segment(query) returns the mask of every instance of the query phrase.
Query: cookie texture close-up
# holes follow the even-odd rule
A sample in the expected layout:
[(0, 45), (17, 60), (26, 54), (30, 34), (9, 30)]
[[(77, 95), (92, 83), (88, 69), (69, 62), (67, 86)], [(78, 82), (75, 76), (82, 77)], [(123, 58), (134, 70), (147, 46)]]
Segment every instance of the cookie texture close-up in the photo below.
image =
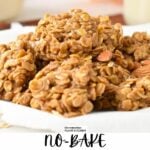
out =
[(0, 45), (0, 99), (9, 101), (48, 112), (61, 114), (65, 117), (73, 117), (97, 111), (130, 111), (148, 107), (150, 106), (150, 36), (144, 32), (136, 32), (129, 36), (124, 36), (122, 26), (119, 24), (112, 24), (108, 16), (100, 16), (94, 17), (82, 10), (78, 9), (73, 9), (68, 12), (55, 15), (46, 14), (39, 22), (34, 32), (19, 35), (16, 40), (9, 43)]

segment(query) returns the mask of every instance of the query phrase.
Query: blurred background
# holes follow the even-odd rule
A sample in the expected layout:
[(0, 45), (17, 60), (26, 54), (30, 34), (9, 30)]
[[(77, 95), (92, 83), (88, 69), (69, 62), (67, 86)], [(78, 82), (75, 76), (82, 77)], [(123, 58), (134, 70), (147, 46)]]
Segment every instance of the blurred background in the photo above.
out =
[(123, 0), (41, 0), (24, 0), (24, 3), (22, 9), (20, 13), (16, 19), (19, 20), (35, 19), (36, 18), (42, 17), (44, 13), (48, 12), (54, 14), (66, 11), (73, 8), (80, 8), (85, 10), (89, 12), (94, 15), (100, 15), (98, 14), (105, 15), (111, 15), (118, 14), (122, 12), (121, 1)]
[(150, 0), (0, 0), (0, 28), (7, 28), (9, 27), (9, 23), (18, 21), (22, 23), (24, 25), (35, 25), (40, 18), (46, 13), (56, 14), (62, 12), (67, 11), (70, 9), (75, 8), (79, 8), (83, 9), (88, 12), (92, 15), (109, 15), (112, 20), (113, 23), (118, 22), (122, 23), (123, 24), (133, 24), (146, 23), (150, 21), (150, 11), (149, 13)]

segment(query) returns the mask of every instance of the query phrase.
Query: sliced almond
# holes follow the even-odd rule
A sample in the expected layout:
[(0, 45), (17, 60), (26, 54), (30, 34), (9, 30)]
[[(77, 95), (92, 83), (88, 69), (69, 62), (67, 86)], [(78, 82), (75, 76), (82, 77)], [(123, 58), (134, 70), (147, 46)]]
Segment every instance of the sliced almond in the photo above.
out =
[(146, 66), (142, 66), (133, 71), (132, 74), (136, 77), (143, 77), (149, 75), (150, 75), (150, 65), (144, 65)]
[(105, 51), (102, 52), (102, 54), (101, 52), (97, 58), (97, 60), (102, 62), (106, 62), (111, 60), (113, 55), (111, 51), (107, 50)]
[(140, 63), (143, 65), (150, 65), (150, 60), (145, 60)]

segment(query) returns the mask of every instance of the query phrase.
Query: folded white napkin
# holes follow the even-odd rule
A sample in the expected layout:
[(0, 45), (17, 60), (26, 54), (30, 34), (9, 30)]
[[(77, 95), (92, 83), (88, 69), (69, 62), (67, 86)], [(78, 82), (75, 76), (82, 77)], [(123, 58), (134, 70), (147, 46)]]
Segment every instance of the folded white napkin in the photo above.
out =
[(86, 115), (78, 117), (72, 118), (66, 118), (37, 110), (23, 106), (15, 104), (8, 102), (0, 101), (0, 109), (3, 114), (1, 119), (12, 125), (20, 126), (35, 129), (47, 130), (52, 131), (63, 132), (66, 126), (67, 127), (81, 127), (86, 130), (90, 132), (96, 132), (100, 131), (107, 132), (150, 132), (150, 108), (140, 110), (132, 112), (115, 112), (117, 111), (101, 112), (93, 113)]
[(35, 29), (35, 27), (33, 26), (29, 26), (23, 27), (21, 24), (17, 23), (12, 23), (11, 25), (11, 29), (8, 29), (0, 31), (0, 43), (6, 43), (16, 40), (17, 36), (21, 34), (24, 34), (29, 32), (33, 32)]

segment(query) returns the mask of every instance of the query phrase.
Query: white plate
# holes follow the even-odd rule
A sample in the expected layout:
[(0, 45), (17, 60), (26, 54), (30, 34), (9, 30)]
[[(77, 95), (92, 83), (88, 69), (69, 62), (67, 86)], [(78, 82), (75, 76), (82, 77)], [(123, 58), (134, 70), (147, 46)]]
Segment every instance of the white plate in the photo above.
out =
[[(101, 112), (93, 113), (83, 116), (68, 119), (54, 115), (53, 114), (44, 112), (23, 106), (14, 104), (9, 102), (0, 101), (0, 111), (3, 115), (2, 114), (2, 119), (7, 122), (13, 125), (31, 128), (34, 129), (46, 130), (57, 131), (64, 131), (65, 126), (66, 127), (81, 127), (87, 130), (88, 131), (99, 132), (97, 131), (110, 132), (150, 132), (150, 108), (148, 108), (132, 112), (111, 112), (113, 111), (105, 112)], [(1, 31), (0, 34), (0, 43), (4, 43), (7, 42), (14, 40), (18, 34), (34, 31), (34, 27), (23, 27), (17, 24), (14, 24), (12, 29), (10, 30)], [(133, 32), (138, 31), (150, 32), (150, 24), (145, 24), (147, 25), (130, 26), (124, 27), (124, 35), (131, 35)]]

